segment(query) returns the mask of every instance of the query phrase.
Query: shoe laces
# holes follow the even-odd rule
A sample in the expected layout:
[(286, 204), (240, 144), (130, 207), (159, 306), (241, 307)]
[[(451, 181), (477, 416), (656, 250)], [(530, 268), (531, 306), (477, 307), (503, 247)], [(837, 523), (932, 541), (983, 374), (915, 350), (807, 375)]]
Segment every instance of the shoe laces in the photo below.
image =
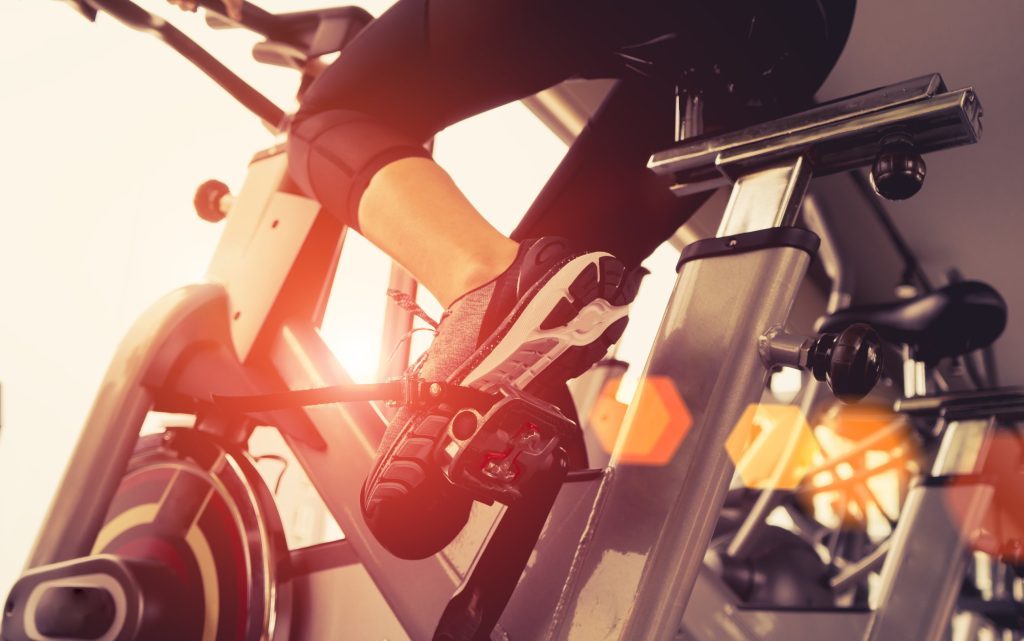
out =
[[(392, 361), (403, 344), (410, 340), (417, 331), (430, 331), (436, 336), (441, 324), (449, 314), (451, 310), (446, 310), (439, 321), (435, 321), (422, 307), (417, 304), (412, 296), (400, 290), (388, 288), (387, 295), (401, 308), (427, 323), (429, 327), (415, 327), (406, 332), (396, 344), (388, 358), (388, 364)], [(407, 371), (411, 373), (417, 373), (428, 355), (429, 349), (420, 354), (416, 361), (409, 365)]]
[(413, 297), (401, 290), (388, 288), (387, 295), (392, 298), (399, 307), (411, 313), (425, 322), (432, 328), (436, 334), (439, 326), (439, 322), (430, 317), (415, 301)]

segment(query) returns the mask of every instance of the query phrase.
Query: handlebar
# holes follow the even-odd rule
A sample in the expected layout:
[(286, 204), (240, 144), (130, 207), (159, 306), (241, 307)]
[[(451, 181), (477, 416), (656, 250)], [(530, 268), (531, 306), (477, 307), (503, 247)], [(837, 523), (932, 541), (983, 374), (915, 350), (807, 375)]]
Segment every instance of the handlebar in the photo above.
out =
[[(195, 65), (265, 123), (273, 132), (280, 132), (284, 124), (285, 112), (279, 107), (218, 60), (193, 40), (166, 20), (144, 9), (131, 0), (66, 0), (88, 19), (93, 20), (98, 12), (107, 13), (125, 25), (157, 37)], [(248, 2), (243, 2), (241, 20), (228, 19), (226, 7), (221, 0), (199, 0), (198, 5), (217, 14), (224, 19), (261, 35), (268, 40), (288, 45), (302, 51), (317, 55), (324, 52), (310, 51), (313, 44), (309, 30), (298, 27), (309, 25), (307, 18), (317, 20), (318, 12), (308, 12), (281, 16), (270, 13)], [(332, 11), (365, 23), (372, 18), (361, 8), (349, 7)]]

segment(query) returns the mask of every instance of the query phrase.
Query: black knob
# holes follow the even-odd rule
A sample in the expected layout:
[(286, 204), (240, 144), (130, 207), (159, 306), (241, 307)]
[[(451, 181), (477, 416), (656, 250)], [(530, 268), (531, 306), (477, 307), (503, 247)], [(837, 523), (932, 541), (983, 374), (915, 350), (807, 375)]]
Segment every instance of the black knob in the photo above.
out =
[(217, 180), (207, 180), (197, 188), (194, 198), (195, 209), (200, 218), (209, 222), (218, 222), (226, 217), (225, 197), (230, 195), (230, 191), (227, 185)]
[(873, 164), (870, 174), (870, 182), (876, 193), (889, 200), (902, 200), (910, 198), (921, 189), (926, 175), (926, 165), (910, 137), (902, 134), (887, 136), (882, 142), (882, 146)]
[(809, 363), (812, 372), (817, 380), (826, 382), (837, 397), (848, 403), (856, 402), (868, 394), (879, 380), (882, 368), (881, 345), (880, 337), (874, 329), (866, 324), (859, 323), (851, 325), (838, 334), (822, 334), (811, 347)]

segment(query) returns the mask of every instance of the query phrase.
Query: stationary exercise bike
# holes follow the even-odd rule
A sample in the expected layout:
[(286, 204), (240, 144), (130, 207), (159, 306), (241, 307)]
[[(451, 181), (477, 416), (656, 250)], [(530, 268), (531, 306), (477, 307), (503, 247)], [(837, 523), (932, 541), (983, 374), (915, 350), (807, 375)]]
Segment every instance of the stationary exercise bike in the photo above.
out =
[[(925, 480), (961, 476), (962, 484), (924, 482), (910, 490), (888, 555), (877, 555), (884, 582), (873, 608), (830, 608), (823, 602), (778, 608), (745, 599), (728, 559), (743, 559), (771, 502), (759, 496), (750, 506), (727, 502), (735, 464), (725, 444), (764, 392), (766, 373), (782, 367), (801, 369), (844, 398), (865, 396), (882, 374), (882, 337), (896, 337), (892, 317), (909, 317), (908, 351), (921, 350), (927, 337), (945, 357), (991, 343), (1001, 330), (1002, 300), (931, 299), (928, 315), (907, 304), (888, 315), (866, 313), (807, 337), (787, 332), (786, 319), (808, 266), (828, 234), (795, 226), (810, 178), (872, 165), (874, 188), (888, 197), (909, 197), (925, 178), (921, 154), (979, 140), (981, 107), (973, 90), (949, 91), (935, 74), (872, 91), (740, 130), (702, 137), (701, 110), (725, 87), (702, 76), (681, 87), (679, 144), (652, 157), (651, 169), (673, 177), (680, 195), (731, 186), (732, 195), (715, 236), (688, 245), (679, 260), (679, 278), (644, 377), (663, 381), (689, 417), (658, 463), (639, 464), (624, 456), (643, 436), (639, 425), (624, 423), (610, 456), (592, 456), (587, 468), (569, 468), (564, 456), (534, 456), (526, 476), (500, 466), (487, 478), (504, 484), (477, 489), (483, 499), (464, 532), (444, 551), (423, 561), (400, 561), (378, 546), (361, 519), (358, 494), (385, 426), (380, 406), (355, 395), (377, 393), (408, 403), (445, 391), (432, 381), (402, 380), (372, 391), (355, 386), (317, 333), (346, 229), (290, 184), (281, 146), (259, 152), (237, 197), (211, 182), (196, 195), (200, 216), (227, 223), (204, 284), (188, 286), (162, 299), (139, 320), (116, 354), (23, 576), (6, 597), (2, 633), (4, 641), (68, 639), (310, 640), (317, 639), (557, 639), (794, 638), (798, 634), (884, 641), (943, 638), (965, 568), (908, 554), (908, 541), (939, 536), (946, 559), (961, 556), (977, 524), (953, 522), (936, 509), (951, 494), (971, 494), (971, 504), (993, 500), (992, 484), (971, 467), (982, 451), (958, 446), (962, 430), (939, 430), (935, 437), (952, 453)], [(272, 493), (254, 467), (246, 446), (256, 426), (276, 427), (345, 534), (344, 540), (289, 551)], [(267, 37), (254, 53), (261, 60), (308, 71), (308, 61), (341, 50), (371, 18), (360, 9), (344, 8), (274, 16), (246, 4), (241, 24)], [(172, 27), (126, 0), (76, 0), (74, 5), (91, 18), (101, 9), (133, 27), (152, 32), (203, 69), (277, 132), (286, 128), (286, 115)], [(543, 428), (544, 446), (513, 442), (517, 465), (530, 462), (520, 454), (567, 452), (571, 418), (536, 401), (509, 396), (476, 416), (462, 439), (454, 422), (449, 427), (459, 455), (483, 442), (485, 455), (500, 447), (475, 438), (501, 437), (502, 408), (519, 404), (512, 416)], [(968, 324), (958, 341), (943, 340), (937, 320), (964, 309), (985, 311), (996, 319), (983, 327)], [(152, 410), (194, 415), (195, 425), (139, 438), (139, 427)], [(938, 604), (906, 598), (923, 585), (934, 587)], [(721, 525), (722, 506), (744, 515), (736, 528)], [(704, 562), (711, 541), (718, 541), (718, 569)], [(998, 414), (1021, 399), (1008, 391)], [(997, 428), (988, 421), (980, 438)]]

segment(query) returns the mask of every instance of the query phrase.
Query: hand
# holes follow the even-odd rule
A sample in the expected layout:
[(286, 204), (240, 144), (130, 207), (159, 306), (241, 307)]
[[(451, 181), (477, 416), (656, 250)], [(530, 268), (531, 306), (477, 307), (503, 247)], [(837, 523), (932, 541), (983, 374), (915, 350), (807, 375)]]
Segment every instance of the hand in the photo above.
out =
[[(222, 0), (225, 6), (229, 17), (235, 20), (240, 20), (242, 17), (242, 8), (243, 0)], [(197, 10), (197, 0), (166, 0), (171, 4), (179, 7), (183, 10), (194, 12)]]

